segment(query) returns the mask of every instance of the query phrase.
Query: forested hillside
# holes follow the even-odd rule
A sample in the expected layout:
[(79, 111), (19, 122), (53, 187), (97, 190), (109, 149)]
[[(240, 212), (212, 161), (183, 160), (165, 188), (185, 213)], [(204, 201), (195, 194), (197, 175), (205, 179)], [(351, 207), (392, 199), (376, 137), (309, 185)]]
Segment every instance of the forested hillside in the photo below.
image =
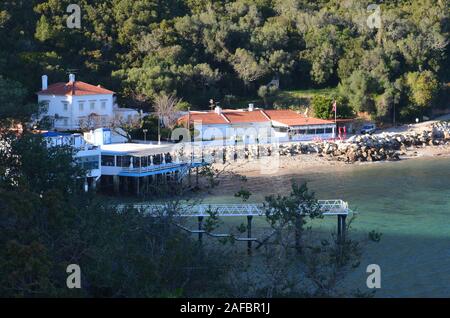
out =
[(81, 29), (71, 29), (66, 26), (66, 8), (74, 0), (37, 0), (17, 1), (7, 0), (0, 3), (0, 73), (3, 79), (19, 82), (28, 91), (28, 99), (32, 101), (43, 73), (48, 74), (51, 82), (66, 80), (68, 70), (76, 70), (79, 79), (96, 84), (101, 84), (116, 91), (124, 106), (137, 106), (150, 110), (155, 94), (160, 92), (175, 93), (193, 108), (207, 108), (210, 97), (224, 102), (259, 96), (264, 97), (278, 93), (265, 86), (273, 79), (280, 79), (280, 89), (307, 89), (339, 86), (337, 90), (345, 103), (356, 112), (365, 111), (380, 119), (390, 120), (394, 108), (398, 117), (407, 120), (419, 114), (428, 114), (431, 108), (444, 107), (448, 96), (443, 88), (449, 80), (448, 38), (449, 24), (449, 0), (401, 0), (380, 2), (380, 25), (376, 28), (368, 22), (369, 16), (377, 13), (366, 8), (376, 0), (252, 0), (221, 1), (211, 0), (77, 0), (81, 8)]

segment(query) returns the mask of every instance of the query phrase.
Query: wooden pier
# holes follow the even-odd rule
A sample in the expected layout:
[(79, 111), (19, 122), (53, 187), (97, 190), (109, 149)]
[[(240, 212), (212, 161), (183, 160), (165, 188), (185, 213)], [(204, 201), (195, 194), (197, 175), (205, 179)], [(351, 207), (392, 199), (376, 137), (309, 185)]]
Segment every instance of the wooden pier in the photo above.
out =
[[(199, 204), (197, 205), (181, 205), (179, 208), (179, 213), (176, 214), (177, 217), (197, 217), (198, 226), (198, 230), (192, 230), (180, 225), (178, 227), (192, 234), (198, 234), (199, 241), (201, 244), (204, 234), (212, 237), (221, 238), (231, 237), (231, 234), (217, 234), (208, 232), (203, 229), (203, 221), (205, 217), (209, 217), (213, 213), (219, 217), (233, 217), (245, 216), (247, 219), (247, 237), (232, 237), (237, 241), (243, 241), (247, 242), (248, 248), (248, 253), (251, 254), (252, 246), (252, 242), (258, 243), (257, 248), (264, 243), (252, 237), (252, 223), (253, 217), (261, 217), (265, 216), (265, 209), (263, 204)], [(345, 239), (346, 227), (346, 217), (354, 212), (348, 206), (348, 202), (338, 199), (334, 200), (318, 200), (319, 210), (323, 216), (337, 216), (337, 231), (338, 241), (342, 243)], [(151, 215), (158, 216), (163, 216), (166, 214), (167, 206), (162, 204), (133, 204), (134, 207)]]

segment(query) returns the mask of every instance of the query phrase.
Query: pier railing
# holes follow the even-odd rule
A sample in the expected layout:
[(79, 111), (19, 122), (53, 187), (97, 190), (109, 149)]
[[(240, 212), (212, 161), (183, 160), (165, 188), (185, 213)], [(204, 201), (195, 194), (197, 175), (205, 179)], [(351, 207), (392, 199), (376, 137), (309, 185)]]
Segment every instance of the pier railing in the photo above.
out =
[[(263, 204), (199, 204), (197, 205), (188, 206), (186, 205), (180, 206), (180, 211), (175, 215), (183, 217), (197, 217), (199, 216), (206, 217), (213, 213), (214, 213), (218, 216), (265, 216), (265, 209)], [(321, 215), (347, 215), (353, 212), (348, 208), (348, 203), (339, 199), (334, 200), (319, 200), (317, 201)], [(134, 207), (143, 210), (147, 213), (157, 215), (161, 215), (167, 208), (167, 206), (160, 204), (135, 204)]]
[[(183, 205), (178, 206), (177, 212), (173, 216), (188, 217), (197, 217), (198, 221), (198, 229), (190, 229), (179, 224), (175, 223), (175, 225), (189, 233), (198, 235), (198, 239), (201, 244), (203, 234), (217, 238), (229, 238), (238, 241), (246, 241), (248, 254), (252, 254), (252, 242), (257, 243), (257, 249), (270, 239), (276, 231), (274, 230), (266, 237), (260, 240), (252, 236), (252, 221), (253, 217), (265, 215), (265, 208), (263, 204), (200, 204), (191, 206)], [(230, 234), (221, 234), (209, 232), (203, 228), (203, 219), (213, 213), (218, 216), (245, 216), (247, 219), (247, 237), (236, 237)], [(320, 212), (325, 216), (337, 216), (337, 239), (339, 243), (345, 242), (346, 224), (346, 219), (349, 214), (354, 212), (348, 208), (348, 203), (339, 199), (334, 200), (318, 200), (317, 202)], [(171, 208), (162, 204), (134, 204), (134, 207), (140, 209), (153, 216), (163, 216), (167, 215), (167, 210)], [(122, 204), (119, 209), (125, 207)]]

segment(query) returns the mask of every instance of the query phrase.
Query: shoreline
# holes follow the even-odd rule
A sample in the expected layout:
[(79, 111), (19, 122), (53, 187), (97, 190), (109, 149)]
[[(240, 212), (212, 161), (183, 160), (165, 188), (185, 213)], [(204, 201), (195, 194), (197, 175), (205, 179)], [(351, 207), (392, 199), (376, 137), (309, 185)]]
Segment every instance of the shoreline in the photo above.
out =
[(264, 158), (253, 160), (240, 160), (226, 164), (214, 164), (212, 168), (221, 171), (217, 179), (219, 185), (204, 192), (192, 196), (208, 203), (238, 203), (243, 201), (239, 198), (234, 195), (243, 188), (253, 193), (249, 202), (261, 202), (265, 195), (286, 193), (290, 188), (290, 180), (297, 179), (310, 180), (320, 180), (329, 179), (327, 174), (332, 176), (331, 180), (341, 176), (361, 172), (366, 168), (375, 167), (382, 168), (384, 164), (391, 170), (395, 163), (401, 171), (402, 163), (421, 160), (426, 161), (441, 158), (450, 158), (450, 146), (428, 146), (409, 149), (400, 156), (400, 160), (346, 163), (342, 161), (332, 160), (318, 154), (306, 154), (294, 156), (281, 156), (278, 169), (269, 174), (265, 173)]
[[(450, 158), (450, 146), (428, 146), (416, 148), (408, 149), (399, 156), (400, 160), (367, 161), (363, 162), (345, 163), (346, 162), (329, 159), (319, 154), (305, 154), (293, 156), (268, 157), (252, 160), (239, 160), (226, 164), (217, 163), (213, 164), (213, 168), (218, 170), (241, 175), (247, 177), (272, 177), (282, 176), (288, 174), (298, 174), (301, 172), (315, 173), (346, 170), (356, 166), (367, 166), (371, 165), (422, 159), (443, 158)], [(271, 160), (278, 161), (278, 167), (267, 167)]]

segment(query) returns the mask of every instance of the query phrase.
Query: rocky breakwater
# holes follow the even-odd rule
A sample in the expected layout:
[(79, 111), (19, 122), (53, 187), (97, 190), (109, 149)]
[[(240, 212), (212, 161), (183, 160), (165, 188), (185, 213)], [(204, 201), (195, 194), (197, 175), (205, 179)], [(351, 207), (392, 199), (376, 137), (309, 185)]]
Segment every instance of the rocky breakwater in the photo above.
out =
[(290, 156), (298, 154), (311, 153), (316, 153), (323, 157), (327, 157), (331, 160), (343, 161), (348, 163), (369, 161), (399, 160), (401, 155), (405, 155), (407, 151), (428, 146), (440, 146), (450, 144), (450, 124), (447, 122), (440, 122), (432, 124), (430, 128), (419, 133), (417, 132), (397, 133), (374, 135), (364, 135), (354, 136), (345, 141), (341, 142), (326, 141), (318, 143), (280, 145), (280, 155)]
[(202, 150), (202, 154), (212, 159), (212, 162), (219, 163), (229, 162), (242, 159), (249, 160), (270, 156), (288, 156), (292, 157), (301, 155), (314, 154), (329, 160), (335, 160), (348, 163), (361, 162), (382, 161), (386, 160), (389, 161), (399, 160), (401, 156), (414, 151), (415, 149), (430, 146), (439, 146), (450, 144), (450, 124), (447, 122), (438, 122), (431, 125), (421, 132), (386, 133), (374, 135), (362, 135), (354, 136), (344, 141), (302, 142), (294, 142), (277, 144), (245, 145), (214, 147), (206, 147)]

